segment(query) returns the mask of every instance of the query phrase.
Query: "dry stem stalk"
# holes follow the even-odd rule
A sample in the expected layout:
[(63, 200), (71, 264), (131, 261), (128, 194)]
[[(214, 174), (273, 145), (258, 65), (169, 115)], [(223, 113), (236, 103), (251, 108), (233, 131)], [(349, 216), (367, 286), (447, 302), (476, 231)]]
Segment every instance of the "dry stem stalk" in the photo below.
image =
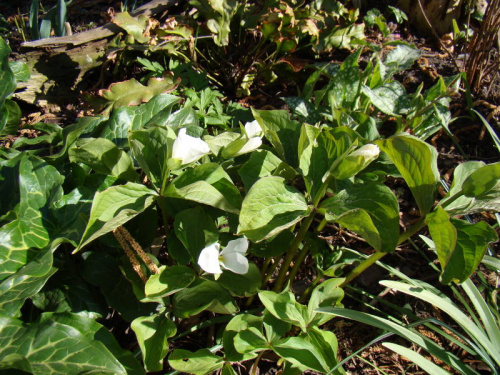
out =
[(153, 262), (150, 257), (146, 254), (142, 248), (132, 236), (127, 229), (121, 226), (116, 229), (125, 240), (130, 244), (142, 261), (146, 264), (150, 271), (158, 275), (160, 272), (157, 266)]
[(466, 70), (468, 79), (470, 83), (471, 91), (476, 94), (480, 91), (482, 80), (500, 67), (500, 51), (497, 51), (497, 55), (496, 59), (491, 57), (492, 52), (496, 44), (497, 49), (500, 49), (500, 0), (491, 0), (488, 6), (479, 31), (475, 33), (470, 42), (468, 48), (469, 56), (466, 63)]
[(119, 228), (113, 229), (113, 234), (121, 246), (128, 258), (131, 263), (134, 270), (145, 284), (147, 282), (147, 278), (142, 269), (138, 261), (135, 256), (134, 252), (121, 233)]

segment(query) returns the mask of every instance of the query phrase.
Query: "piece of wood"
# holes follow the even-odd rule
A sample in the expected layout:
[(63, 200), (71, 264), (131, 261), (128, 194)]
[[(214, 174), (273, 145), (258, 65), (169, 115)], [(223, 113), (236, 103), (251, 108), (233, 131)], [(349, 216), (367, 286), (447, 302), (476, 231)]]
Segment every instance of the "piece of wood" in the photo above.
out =
[[(62, 107), (75, 102), (82, 91), (87, 90), (95, 85), (98, 74), (92, 71), (100, 67), (106, 59), (106, 51), (109, 40), (123, 30), (111, 22), (101, 27), (69, 36), (49, 38), (23, 43), (21, 47), (21, 52), (13, 54), (13, 59), (26, 63), (30, 69), (31, 75), (29, 82), (22, 82), (18, 85), (19, 89), (14, 96), (17, 99), (40, 106), (44, 106), (48, 103)], [(142, 15), (153, 16), (160, 14), (178, 2), (178, 0), (153, 0), (130, 14), (135, 17)]]

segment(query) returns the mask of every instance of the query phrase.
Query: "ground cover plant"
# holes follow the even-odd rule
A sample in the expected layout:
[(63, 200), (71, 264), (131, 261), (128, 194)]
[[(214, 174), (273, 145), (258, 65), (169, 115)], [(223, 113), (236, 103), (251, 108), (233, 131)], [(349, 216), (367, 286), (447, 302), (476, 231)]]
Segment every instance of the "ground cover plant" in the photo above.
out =
[[(451, 104), (468, 85), (465, 73), (437, 77), (431, 84), (408, 87), (398, 80), (422, 57), (422, 51), (409, 43), (388, 38), (390, 31), (382, 12), (373, 10), (362, 20), (359, 10), (341, 2), (224, 2), (199, 0), (178, 7), (176, 15), (159, 20), (119, 13), (112, 20), (123, 31), (109, 43), (108, 65), (113, 82), (84, 96), (89, 113), (68, 124), (38, 123), (22, 126), (36, 133), (36, 137), (14, 137), (21, 122), (21, 110), (13, 98), (18, 82), (29, 79), (27, 67), (8, 60), (11, 50), (4, 37), (0, 42), (0, 133), (4, 142), (0, 152), (0, 306), (0, 372), (40, 374), (261, 373), (270, 365), (286, 374), (315, 373), (344, 374), (347, 360), (336, 334), (335, 322), (359, 321), (383, 332), (362, 344), (380, 343), (430, 373), (500, 373), (500, 338), (497, 296), (477, 269), (500, 269), (495, 247), (498, 225), (485, 212), (500, 212), (500, 161), (469, 160), (455, 165), (447, 175), (439, 169), (439, 152), (432, 143), (437, 135), (453, 139)], [(356, 284), (357, 278), (377, 264), (389, 271), (380, 285), (434, 305), (448, 317), (422, 319), (413, 308), (383, 300)], [(414, 245), (423, 261), (433, 266), (439, 279), (433, 282), (410, 276), (383, 262), (408, 243)], [(283, 91), (281, 108), (250, 107), (244, 100), (256, 90), (274, 87)], [(357, 292), (385, 306), (351, 303)], [(383, 35), (378, 44), (366, 38), (367, 26)], [(341, 49), (344, 59), (333, 63), (324, 56)], [(434, 341), (416, 328), (422, 327), (445, 339)], [(497, 139), (494, 128), (482, 117), (492, 135), (491, 147)], [(404, 17), (395, 7), (385, 17)], [(63, 0), (53, 9), (67, 9)], [(463, 352), (449, 348), (448, 341)]]

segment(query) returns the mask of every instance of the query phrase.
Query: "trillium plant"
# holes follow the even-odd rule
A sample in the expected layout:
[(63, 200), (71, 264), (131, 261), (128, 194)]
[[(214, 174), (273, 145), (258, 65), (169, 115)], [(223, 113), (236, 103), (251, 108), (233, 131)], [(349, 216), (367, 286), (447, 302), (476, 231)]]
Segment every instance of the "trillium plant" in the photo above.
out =
[[(426, 227), (432, 249), (428, 254), (439, 262), (439, 281), (445, 285), (465, 283), (478, 267), (490, 243), (497, 241), (496, 231), (485, 221), (467, 222), (464, 215), (500, 210), (500, 163), (465, 162), (455, 168), (445, 197), (437, 195), (441, 182), (437, 150), (425, 140), (451, 116), (445, 102), (459, 77), (441, 81), (427, 91), (422, 88), (412, 96), (391, 76), (414, 63), (421, 53), (406, 45), (398, 45), (385, 57), (376, 53), (360, 68), (361, 48), (336, 67), (314, 65), (301, 97), (284, 98), (289, 109), (271, 110), (246, 109), (235, 103), (212, 103), (216, 110), (204, 112), (178, 96), (162, 93), (139, 105), (112, 109), (111, 115), (85, 118), (60, 130), (54, 125), (36, 128), (56, 133), (4, 150), (0, 165), (1, 195), (0, 262), (0, 359), (1, 368), (47, 375), (56, 367), (63, 373), (143, 374), (174, 369), (182, 373), (200, 374), (258, 372), (260, 358), (277, 358), (284, 374), (298, 374), (308, 372), (344, 374), (337, 357), (337, 340), (328, 321), (342, 308), (343, 288), (374, 263), (402, 247), (406, 241)], [(134, 331), (142, 359), (122, 348), (100, 322), (110, 315)], [(407, 223), (394, 188), (395, 179), (402, 182), (416, 217)], [(225, 7), (212, 13), (211, 29), (224, 34)], [(182, 348), (187, 334), (206, 339), (195, 352)], [(453, 359), (449, 365), (458, 373), (472, 374), (468, 367)], [(385, 121), (397, 124), (394, 135), (378, 132)], [(357, 240), (346, 244), (338, 231), (347, 232)], [(272, 21), (263, 25), (263, 32), (274, 32)], [(56, 364), (48, 353), (58, 353)]]
[(247, 274), (249, 267), (248, 259), (245, 257), (248, 247), (248, 240), (244, 238), (230, 241), (224, 249), (220, 252), (220, 243), (215, 243), (210, 245), (202, 250), (199, 257), (198, 262), (199, 265), (205, 272), (213, 274), (221, 274), (222, 272), (221, 266), (225, 269), (238, 274)]

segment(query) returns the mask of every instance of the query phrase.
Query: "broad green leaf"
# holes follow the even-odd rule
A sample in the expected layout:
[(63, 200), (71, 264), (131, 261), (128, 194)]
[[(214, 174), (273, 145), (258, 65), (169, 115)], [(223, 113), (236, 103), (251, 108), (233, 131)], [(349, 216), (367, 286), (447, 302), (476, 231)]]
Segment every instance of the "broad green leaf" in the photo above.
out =
[[(20, 108), (18, 104), (14, 101), (10, 99), (6, 99), (1, 106), (0, 104), (0, 135), (13, 135), (17, 134), (18, 129), (21, 122), (22, 113)], [(17, 140), (13, 147), (17, 146), (18, 142)]]
[(261, 301), (268, 311), (277, 318), (284, 321), (299, 327), (306, 332), (309, 321), (309, 314), (306, 307), (296, 302), (293, 294), (285, 291), (279, 294), (271, 291), (262, 291), (258, 294)]
[(124, 185), (113, 186), (101, 192), (97, 192), (93, 201), (89, 220), (84, 234), (75, 252), (80, 250), (83, 247), (95, 239), (109, 232), (124, 224), (134, 217), (142, 212), (154, 202), (157, 194), (143, 185), (130, 182)]
[(457, 230), (450, 220), (449, 216), (444, 209), (439, 206), (437, 206), (435, 210), (427, 215), (425, 221), (429, 229), (431, 237), (434, 242), (438, 258), (442, 268), (443, 272), (446, 268), (456, 249), (457, 239)]
[(137, 318), (131, 323), (131, 327), (135, 334), (141, 350), (146, 371), (149, 372), (161, 371), (163, 368), (163, 360), (167, 354), (169, 346), (167, 340), (170, 337), (174, 336), (177, 330), (174, 322), (167, 317), (163, 311), (157, 314)]
[(281, 339), (285, 335), (289, 332), (292, 327), (291, 323), (282, 320), (276, 317), (271, 313), (267, 310), (265, 310), (263, 315), (263, 319), (262, 321), (266, 338), (269, 344), (273, 345)]
[[(167, 94), (161, 94), (155, 96), (146, 103), (137, 106), (120, 108), (114, 111), (107, 122), (100, 136), (112, 141), (120, 148), (127, 146), (127, 139), (130, 131), (134, 131), (154, 126), (164, 126), (171, 112), (172, 108), (180, 99), (175, 96)], [(155, 135), (163, 135), (157, 132)]]
[(266, 339), (263, 334), (260, 326), (259, 328), (253, 327), (248, 327), (248, 328), (237, 333), (234, 339), (234, 346), (237, 351), (242, 354), (255, 353), (267, 349), (268, 345)]
[(403, 85), (397, 81), (391, 81), (383, 85), (373, 89), (364, 85), (362, 88), (363, 93), (370, 98), (371, 102), (381, 111), (386, 114), (395, 116), (399, 116), (407, 113), (410, 106), (410, 102), (406, 94), (406, 91)]
[(0, 228), (0, 280), (14, 273), (36, 255), (36, 248), (43, 248), (49, 244), (49, 234), (46, 228), (46, 222), (41, 210), (62, 196), (62, 186), (63, 178), (55, 168), (39, 158), (25, 155), (21, 160), (19, 167), (19, 178), (20, 202), (16, 212), (18, 218)]
[(485, 222), (480, 222), (472, 224), (462, 220), (451, 219), (451, 222), (456, 229), (457, 233), (456, 245), (448, 261), (443, 268), (441, 279), (442, 283), (447, 284), (452, 281), (461, 283), (468, 279), (477, 268), (484, 255), (489, 243), (498, 241), (498, 236), (493, 228), (492, 228)]
[(433, 147), (415, 137), (404, 134), (394, 136), (384, 140), (380, 140), (375, 142), (389, 157), (396, 166), (406, 182), (412, 193), (416, 201), (422, 216), (425, 216), (430, 210), (434, 204), (435, 198), (435, 193), (440, 176), (437, 167), (437, 152)]
[(130, 322), (138, 317), (148, 315), (154, 311), (157, 305), (153, 303), (141, 303), (136, 296), (131, 283), (124, 275), (117, 260), (109, 254), (101, 252), (86, 252), (83, 254), (84, 260), (82, 274), (83, 278), (89, 283), (99, 288), (104, 296), (108, 305), (119, 313), (126, 321)]
[(56, 271), (52, 266), (53, 258), (51, 249), (45, 249), (40, 251), (38, 256), (16, 272), (5, 279), (0, 285), (0, 309), (2, 313), (12, 317), (18, 316), (21, 308), (27, 299), (33, 296), (40, 291), (47, 281)]
[(206, 136), (204, 139), (210, 147), (211, 152), (215, 155), (219, 155), (219, 152), (234, 141), (238, 139), (241, 135), (235, 132), (224, 132), (214, 137), (212, 136)]
[[(468, 161), (457, 166), (454, 172), (452, 185), (446, 197), (440, 201), (440, 205), (452, 216), (474, 213), (485, 211), (500, 211), (500, 180), (491, 188), (479, 195), (469, 197), (464, 194), (463, 187), (464, 182), (475, 172), (487, 167), (483, 162), (473, 161)], [(479, 183), (473, 176), (469, 183), (472, 189), (472, 184)], [(482, 171), (477, 173), (482, 174)]]
[[(359, 68), (358, 61), (361, 54), (362, 48), (359, 48), (356, 52), (351, 54), (344, 60), (338, 72), (336, 73), (331, 82), (331, 90), (328, 92), (330, 104), (332, 104), (335, 109), (343, 108), (354, 109), (354, 104), (359, 96), (361, 82), (360, 77), (361, 74)], [(343, 38), (343, 35), (338, 35), (342, 38)]]
[[(328, 371), (333, 368), (338, 364), (337, 358), (337, 354), (338, 342), (336, 337), (334, 333), (329, 331), (325, 331), (321, 330), (316, 326), (308, 330), (305, 334), (301, 335), (314, 346), (315, 350), (325, 367), (325, 371)], [(339, 375), (344, 373), (343, 369), (337, 369), (333, 374)]]
[(155, 274), (150, 277), (146, 283), (145, 288), (146, 296), (154, 298), (159, 297), (165, 297), (173, 294), (189, 286), (195, 279), (195, 273), (191, 268), (180, 265), (175, 265), (170, 267), (160, 267), (160, 274)]
[(300, 192), (289, 186), (285, 185), (285, 179), (278, 177), (271, 176), (262, 178), (254, 184), (243, 201), (240, 218), (238, 233), (245, 236), (252, 241), (261, 241), (275, 235), (299, 221), (309, 213), (309, 209), (305, 199)]
[(201, 250), (210, 245), (218, 241), (219, 237), (219, 233), (215, 222), (213, 218), (205, 212), (202, 206), (196, 206), (196, 207), (185, 210), (175, 215), (174, 230), (177, 237), (188, 251), (191, 256), (191, 260), (196, 263), (198, 260)]
[(193, 169), (189, 169), (170, 183), (165, 190), (163, 194), (165, 197), (180, 198), (193, 201), (215, 207), (225, 211), (238, 214), (241, 204), (241, 195), (229, 176), (222, 167), (214, 163), (205, 163)]
[(0, 216), (4, 215), (15, 208), (18, 204), (20, 200), (19, 177), (19, 172), (20, 162), (24, 154), (20, 154), (10, 159), (0, 160)]
[(263, 177), (271, 176), (278, 168), (282, 162), (279, 158), (269, 151), (265, 150), (256, 150), (250, 154), (250, 158), (242, 165), (238, 172), (245, 186), (247, 192), (253, 184), (258, 180)]
[[(0, 108), (2, 107), (5, 99), (9, 97), (13, 93), (16, 88), (16, 82), (14, 74), (11, 69), (8, 59), (11, 52), (10, 48), (1, 36), (0, 39)], [(0, 129), (1, 134), (2, 129)]]
[(252, 114), (264, 131), (266, 138), (270, 141), (279, 157), (293, 167), (298, 166), (298, 145), (301, 129), (301, 124), (295, 121), (290, 119), (290, 115), (288, 111), (284, 110), (258, 110), (252, 109)]
[(227, 289), (231, 294), (240, 297), (248, 297), (255, 294), (260, 288), (262, 282), (259, 268), (253, 263), (249, 263), (249, 271), (245, 274), (238, 274), (228, 271), (224, 271), (217, 281), (221, 285)]
[(164, 93), (168, 93), (174, 90), (180, 82), (180, 78), (174, 79), (172, 74), (166, 74), (161, 78), (150, 78), (145, 86), (133, 78), (129, 80), (121, 82), (117, 82), (110, 85), (109, 89), (99, 91), (99, 95), (101, 96), (109, 102), (109, 106), (114, 109), (125, 106), (137, 105), (143, 102), (146, 102), (156, 95)]
[(412, 362), (420, 367), (424, 370), (429, 374), (442, 375), (450, 375), (450, 373), (432, 362), (416, 352), (408, 348), (394, 343), (385, 342), (381, 344), (387, 348), (408, 359)]
[(23, 61), (9, 61), (9, 66), (11, 70), (14, 75), (16, 81), (23, 81), (25, 82), (29, 80), (31, 74), (29, 68), (27, 64), (22, 62)]
[(234, 300), (224, 288), (214, 281), (202, 279), (197, 279), (188, 287), (175, 294), (172, 301), (175, 315), (181, 318), (188, 317), (199, 313), (204, 310), (208, 310), (220, 314), (231, 314), (238, 311), (238, 307)]
[(461, 360), (448, 350), (446, 350), (431, 340), (422, 335), (389, 320), (365, 313), (353, 310), (341, 308), (337, 308), (321, 307), (318, 311), (340, 317), (354, 320), (386, 331), (391, 332), (416, 344), (437, 358), (450, 366), (462, 374), (471, 375), (477, 375), (476, 371), (464, 364)]
[(344, 296), (344, 291), (339, 287), (344, 279), (337, 279), (333, 278), (324, 281), (314, 288), (307, 307), (309, 314), (309, 324), (313, 324), (315, 326), (320, 326), (332, 318), (325, 314), (318, 314), (315, 310), (320, 307), (332, 306), (331, 307), (339, 306)]
[(500, 348), (496, 347), (490, 340), (482, 327), (478, 327), (461, 309), (448, 299), (444, 298), (433, 292), (422, 288), (417, 288), (411, 285), (402, 282), (390, 281), (381, 281), (380, 284), (420, 299), (433, 305), (449, 315), (456, 323), (460, 325), (465, 332), (475, 341), (484, 347), (497, 364), (500, 364)]
[(232, 362), (239, 362), (254, 358), (258, 355), (251, 352), (243, 354), (239, 353), (236, 349), (234, 340), (237, 334), (250, 328), (262, 329), (262, 318), (249, 314), (241, 314), (235, 316), (226, 326), (223, 335), (223, 342), (225, 357), (226, 360)]
[(82, 139), (76, 142), (75, 146), (69, 149), (69, 158), (72, 163), (82, 163), (89, 166), (97, 172), (130, 181), (137, 181), (139, 177), (134, 169), (133, 162), (129, 155), (122, 151), (112, 142), (103, 138), (95, 139)]
[(24, 356), (29, 362), (35, 374), (43, 374), (64, 375), (90, 372), (104, 374), (126, 375), (128, 373), (123, 366), (100, 341), (89, 339), (75, 328), (49, 320), (24, 326), (20, 321), (2, 316), (0, 320), (0, 357), (16, 354)]
[(500, 181), (500, 162), (497, 163), (486, 165), (472, 172), (465, 180), (462, 185), (463, 194), (469, 197), (478, 197), (487, 193), (491, 190), (499, 185)]
[(337, 222), (360, 235), (371, 245), (378, 251), (390, 252), (395, 249), (399, 235), (399, 208), (397, 198), (389, 188), (381, 184), (370, 183), (365, 185), (355, 186), (349, 188), (341, 191), (333, 197), (327, 199), (322, 202), (320, 208), (326, 208), (327, 212), (325, 216), (327, 220)]
[(410, 68), (413, 64), (422, 54), (421, 50), (403, 44), (399, 45), (389, 53), (385, 59), (384, 63), (387, 68), (386, 72), (384, 76), (384, 80), (388, 78), (397, 72), (405, 70)]
[(210, 374), (223, 367), (224, 362), (222, 358), (212, 353), (207, 349), (201, 349), (195, 352), (182, 349), (175, 349), (170, 355), (168, 361), (170, 366), (176, 370), (185, 373), (197, 375), (201, 375)]
[[(18, 375), (33, 374), (33, 369), (27, 358), (21, 355), (17, 354), (11, 354), (2, 358), (0, 362), (0, 374), (7, 374)], [(4, 371), (8, 370), (9, 372)]]
[(328, 372), (330, 369), (318, 349), (309, 341), (302, 337), (290, 337), (273, 346), (273, 349), (277, 354), (293, 364), (322, 373)]

